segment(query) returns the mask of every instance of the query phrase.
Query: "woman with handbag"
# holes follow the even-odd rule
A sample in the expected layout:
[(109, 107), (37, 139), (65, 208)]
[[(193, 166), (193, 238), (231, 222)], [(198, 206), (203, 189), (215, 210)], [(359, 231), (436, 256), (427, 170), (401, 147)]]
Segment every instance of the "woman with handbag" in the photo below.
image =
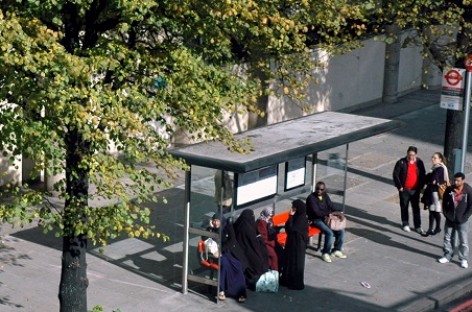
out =
[[(449, 184), (448, 170), (445, 164), (444, 156), (439, 152), (435, 152), (432, 157), (432, 167), (430, 173), (427, 174), (427, 181), (426, 188), (423, 195), (422, 200), (425, 206), (425, 209), (429, 209), (429, 227), (426, 233), (422, 234), (424, 236), (434, 235), (442, 231), (440, 226), (442, 209), (442, 195), (445, 189)], [(434, 222), (437, 225), (434, 227)]]
[[(329, 196), (326, 192), (326, 186), (324, 182), (320, 181), (315, 185), (315, 191), (308, 196), (306, 202), (308, 219), (312, 225), (320, 229), (325, 236), (324, 245), (322, 251), (322, 260), (329, 263), (332, 262), (331, 257), (335, 257), (343, 259), (348, 258), (342, 251), (344, 239), (345, 229), (334, 230), (330, 228), (326, 222), (329, 215), (334, 212), (343, 213), (336, 210)], [(334, 247), (332, 250), (333, 244), (334, 239)]]

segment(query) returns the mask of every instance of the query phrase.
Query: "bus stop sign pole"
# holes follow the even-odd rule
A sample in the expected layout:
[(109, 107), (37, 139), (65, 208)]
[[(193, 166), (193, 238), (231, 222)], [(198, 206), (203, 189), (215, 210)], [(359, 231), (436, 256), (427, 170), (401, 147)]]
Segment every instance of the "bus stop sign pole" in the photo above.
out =
[(464, 172), (465, 168), (465, 161), (467, 149), (468, 135), (469, 118), (470, 112), (471, 88), (472, 82), (472, 55), (468, 55), (464, 63), (467, 73), (465, 94), (464, 103), (465, 113), (464, 117), (463, 132), (462, 152), (461, 163), (461, 172)]

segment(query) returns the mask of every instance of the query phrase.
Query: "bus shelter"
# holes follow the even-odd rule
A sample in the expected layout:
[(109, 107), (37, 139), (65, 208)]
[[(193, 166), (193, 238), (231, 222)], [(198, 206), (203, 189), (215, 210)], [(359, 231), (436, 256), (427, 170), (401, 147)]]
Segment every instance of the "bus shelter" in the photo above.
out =
[[(339, 190), (329, 190), (341, 196), (344, 209), (349, 147), (349, 143), (370, 137), (399, 128), (403, 123), (397, 121), (336, 112), (323, 112), (266, 126), (235, 135), (236, 140), (250, 139), (254, 150), (247, 154), (231, 152), (220, 142), (200, 143), (172, 150), (171, 154), (186, 161), (190, 168), (185, 177), (185, 199), (183, 233), (182, 293), (188, 293), (189, 282), (218, 286), (219, 276), (213, 280), (213, 274), (200, 274), (197, 246), (202, 237), (211, 237), (218, 241), (218, 234), (206, 231), (207, 222), (213, 213), (218, 211), (228, 217), (235, 216), (238, 210), (244, 208), (254, 209), (270, 204), (275, 208), (277, 201), (285, 196), (305, 193), (313, 190), (317, 180), (317, 166), (321, 163), (341, 172), (344, 180)], [(225, 187), (231, 185), (230, 200), (224, 204)], [(338, 149), (323, 159), (319, 159), (318, 154), (334, 148)], [(345, 155), (340, 156), (339, 150)]]

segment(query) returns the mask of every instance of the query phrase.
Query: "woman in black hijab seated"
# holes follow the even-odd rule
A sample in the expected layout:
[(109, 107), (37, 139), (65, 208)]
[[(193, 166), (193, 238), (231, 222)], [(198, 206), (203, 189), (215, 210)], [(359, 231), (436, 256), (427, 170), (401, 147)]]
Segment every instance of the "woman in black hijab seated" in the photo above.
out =
[(268, 271), (268, 257), (266, 248), (262, 238), (258, 235), (254, 212), (250, 209), (244, 209), (234, 224), (234, 228), (236, 235), (236, 239), (239, 245), (243, 250), (246, 256), (248, 262), (248, 266), (245, 273), (248, 288), (255, 290), (255, 286), (260, 276)]
[(285, 263), (282, 272), (280, 283), (290, 289), (300, 290), (304, 289), (304, 278), (305, 256), (308, 240), (308, 223), (305, 204), (302, 200), (298, 199), (292, 202), (292, 206), (289, 218), (285, 225), (285, 230), (287, 234), (287, 238), (285, 248)]
[(236, 299), (241, 303), (245, 302), (247, 296), (246, 291), (246, 282), (244, 273), (247, 263), (244, 253), (236, 241), (234, 231), (232, 224), (225, 219), (223, 214), (215, 213), (212, 218), (210, 225), (207, 229), (209, 232), (219, 233), (221, 229), (221, 237), (222, 253), (220, 261), (221, 265), (220, 270), (220, 288), (218, 294), (218, 298), (221, 300), (225, 300), (226, 296), (234, 297)]

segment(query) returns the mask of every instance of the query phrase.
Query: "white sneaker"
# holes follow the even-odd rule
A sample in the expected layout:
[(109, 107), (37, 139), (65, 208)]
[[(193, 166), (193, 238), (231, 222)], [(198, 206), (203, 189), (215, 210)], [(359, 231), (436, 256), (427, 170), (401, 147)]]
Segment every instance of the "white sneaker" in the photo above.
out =
[(463, 268), (468, 268), (468, 261), (466, 260), (461, 260), (461, 262), (460, 266)]
[(411, 232), (411, 230), (409, 226), (407, 225), (406, 225), (402, 227), (403, 231), (407, 232)]
[(328, 263), (331, 263), (332, 261), (329, 254), (325, 253), (327, 254), (323, 254), (322, 256), (322, 260)]
[(448, 258), (444, 257), (441, 258), (440, 259), (439, 257), (438, 262), (443, 264), (451, 262), (450, 261)]
[(332, 257), (336, 257), (342, 259), (346, 259), (347, 257), (344, 253), (338, 250), (336, 251), (335, 251), (332, 253), (331, 254)]

